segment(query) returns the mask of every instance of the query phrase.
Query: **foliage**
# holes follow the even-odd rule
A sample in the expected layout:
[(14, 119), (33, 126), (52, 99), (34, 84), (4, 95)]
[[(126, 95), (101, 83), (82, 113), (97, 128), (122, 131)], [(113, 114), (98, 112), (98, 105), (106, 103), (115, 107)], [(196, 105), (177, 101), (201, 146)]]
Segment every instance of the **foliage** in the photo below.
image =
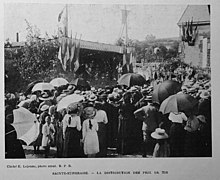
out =
[(45, 78), (49, 76), (53, 70), (56, 65), (57, 60), (58, 44), (58, 40), (42, 39), (40, 37), (40, 32), (38, 28), (34, 26), (32, 26), (27, 22), (28, 27), (27, 29), (28, 33), (25, 46), (24, 45), (23, 51), (24, 55), (20, 58), (16, 58), (17, 66), (18, 64), (18, 69), (21, 75), (22, 79), (28, 83), (33, 81), (34, 80), (45, 80)]
[[(150, 34), (151, 35), (147, 35), (143, 41), (133, 40), (129, 39), (128, 44), (128, 46), (136, 47), (135, 48), (137, 62), (141, 63), (143, 59), (146, 62), (153, 62), (157, 61), (162, 62), (167, 61), (178, 56), (178, 49), (179, 43), (178, 41), (170, 40), (158, 40), (154, 35)], [(116, 41), (116, 45), (124, 46), (124, 40), (121, 38), (120, 38)], [(166, 47), (163, 41), (167, 41), (170, 45), (172, 47), (168, 48)], [(155, 48), (159, 48), (158, 54), (157, 52), (155, 55), (154, 50)]]

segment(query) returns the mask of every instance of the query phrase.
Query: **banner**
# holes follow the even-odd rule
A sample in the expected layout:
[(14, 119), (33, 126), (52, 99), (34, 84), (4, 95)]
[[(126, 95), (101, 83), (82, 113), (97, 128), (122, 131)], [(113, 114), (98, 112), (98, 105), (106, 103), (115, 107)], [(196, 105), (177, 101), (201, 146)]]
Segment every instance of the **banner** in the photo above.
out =
[(58, 33), (59, 37), (64, 37), (62, 36), (67, 37), (68, 35), (68, 30), (67, 25), (68, 21), (67, 23), (68, 19), (66, 10), (67, 7), (65, 6), (61, 12), (59, 13), (58, 18)]

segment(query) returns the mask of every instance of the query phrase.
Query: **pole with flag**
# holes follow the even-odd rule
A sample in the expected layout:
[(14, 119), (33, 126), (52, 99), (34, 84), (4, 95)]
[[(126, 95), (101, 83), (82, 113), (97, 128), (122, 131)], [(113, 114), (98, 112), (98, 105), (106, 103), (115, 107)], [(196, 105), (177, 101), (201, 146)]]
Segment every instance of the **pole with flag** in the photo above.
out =
[(59, 35), (58, 33), (59, 37), (60, 45), (59, 49), (58, 58), (60, 60), (63, 70), (66, 71), (67, 69), (67, 61), (69, 60), (70, 56), (70, 40), (68, 38), (68, 5), (65, 5), (65, 6), (59, 14), (58, 17), (59, 29), (58, 27)]

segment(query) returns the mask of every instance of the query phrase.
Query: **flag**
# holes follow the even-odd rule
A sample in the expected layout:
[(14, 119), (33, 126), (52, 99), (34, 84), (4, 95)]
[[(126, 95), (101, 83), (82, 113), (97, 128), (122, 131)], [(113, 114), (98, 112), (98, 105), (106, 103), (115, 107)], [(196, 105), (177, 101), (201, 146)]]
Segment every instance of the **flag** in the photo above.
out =
[(125, 47), (123, 47), (123, 64), (124, 66), (127, 62), (127, 48)]
[(192, 38), (191, 41), (188, 42), (189, 47), (190, 46), (194, 46), (196, 38), (198, 34), (198, 29), (197, 31), (198, 24), (197, 24), (192, 34)]
[(65, 8), (63, 8), (63, 10), (59, 13), (58, 18), (58, 22), (60, 22), (61, 18)]
[(66, 43), (64, 44), (66, 44), (65, 48), (66, 50), (63, 61), (63, 68), (65, 72), (67, 69), (67, 61), (68, 61), (70, 57), (69, 52), (69, 47), (70, 41), (69, 43), (69, 38), (64, 38), (66, 39)]
[(68, 19), (66, 9), (67, 8), (66, 5), (60, 13), (59, 12), (58, 19), (58, 27), (59, 37), (63, 37), (62, 36), (66, 37), (68, 36), (68, 32), (67, 23)]
[(192, 36), (193, 32), (193, 20), (192, 18), (190, 25), (189, 32), (190, 36)]
[(76, 72), (78, 70), (79, 66), (79, 57), (80, 49), (80, 45), (81, 37), (79, 41), (78, 39), (78, 43), (76, 49), (76, 55), (74, 65), (74, 72)]
[(75, 52), (76, 46), (74, 41), (71, 37), (70, 50), (70, 59), (69, 57), (70, 65), (70, 71), (72, 71), (73, 70), (72, 63), (74, 59)]
[(183, 22), (182, 24), (182, 41), (185, 41), (186, 39), (186, 37), (184, 36), (186, 36), (185, 32), (185, 28)]
[(67, 62), (69, 59), (69, 42), (68, 38), (62, 37), (60, 41), (61, 41), (60, 44), (58, 55), (58, 59), (60, 60), (63, 70), (66, 71), (67, 63)]

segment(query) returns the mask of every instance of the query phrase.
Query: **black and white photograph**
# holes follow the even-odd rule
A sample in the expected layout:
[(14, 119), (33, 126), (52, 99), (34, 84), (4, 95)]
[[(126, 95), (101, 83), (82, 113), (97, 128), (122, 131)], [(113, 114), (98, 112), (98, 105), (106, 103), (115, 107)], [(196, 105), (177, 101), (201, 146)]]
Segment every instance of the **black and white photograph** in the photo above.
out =
[[(53, 165), (58, 172), (59, 166), (63, 168), (72, 166), (71, 162), (75, 161), (79, 162), (104, 160), (113, 162), (117, 159), (144, 163), (152, 162), (156, 159), (173, 160), (213, 159), (213, 106), (212, 56), (212, 3), (206, 3), (197, 4), (177, 3), (170, 4), (110, 3), (49, 3), (38, 2), (33, 3), (11, 2), (3, 4), (4, 13), (3, 24), (4, 48), (3, 52), (4, 80), (4, 108), (2, 112), (4, 116), (4, 143), (3, 159), (9, 162), (20, 160), (24, 164), (30, 162), (45, 162), (52, 160), (59, 163)], [(144, 172), (135, 172), (146, 174), (157, 174), (157, 168)], [(20, 165), (13, 165), (9, 164), (6, 168), (20, 168)], [(169, 174), (165, 166), (163, 171), (158, 174)], [(65, 160), (69, 160), (66, 165), (58, 165)], [(130, 169), (124, 169), (124, 174), (130, 174)], [(29, 168), (39, 168), (39, 165), (30, 165)], [(112, 170), (105, 174), (115, 174)], [(104, 172), (94, 172), (92, 169), (91, 174)]]

